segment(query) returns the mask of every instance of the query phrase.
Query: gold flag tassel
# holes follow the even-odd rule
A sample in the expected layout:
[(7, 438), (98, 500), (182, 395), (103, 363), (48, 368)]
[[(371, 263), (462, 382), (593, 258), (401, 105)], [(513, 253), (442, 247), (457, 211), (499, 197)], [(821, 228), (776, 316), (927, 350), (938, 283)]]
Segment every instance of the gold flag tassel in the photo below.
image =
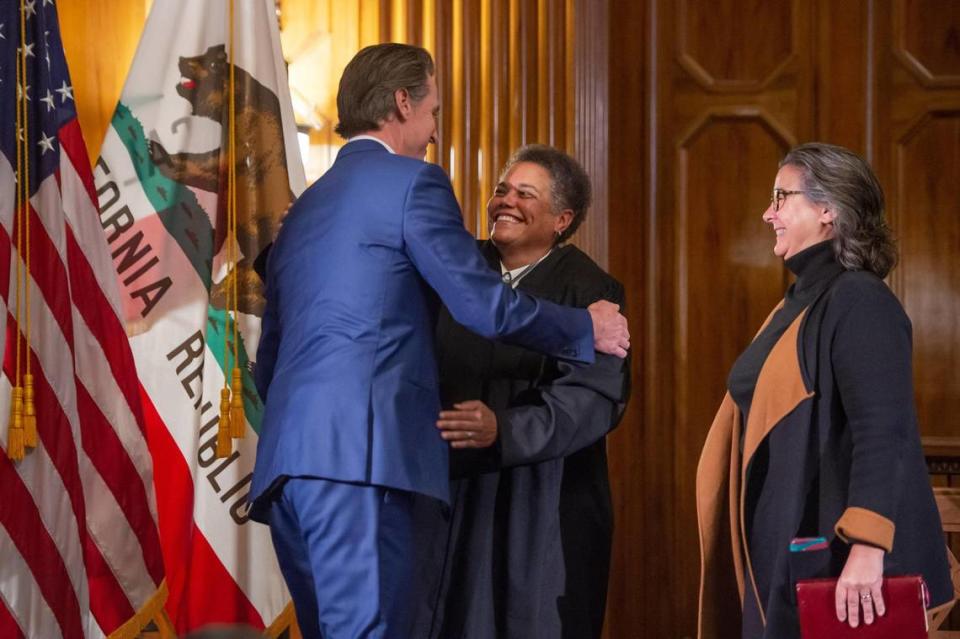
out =
[[(236, 363), (236, 348), (231, 352), (227, 333), (230, 323), (231, 312), (236, 306), (235, 300), (231, 299), (236, 288), (229, 278), (236, 278), (236, 261), (234, 257), (234, 237), (233, 220), (235, 213), (235, 193), (234, 142), (235, 138), (234, 67), (234, 0), (230, 0), (228, 17), (229, 25), (229, 46), (228, 53), (229, 75), (228, 93), (229, 97), (228, 107), (227, 164), (227, 231), (225, 239), (225, 248), (227, 267), (224, 319), (224, 356), (223, 360), (224, 386), (221, 390), (220, 419), (218, 426), (216, 454), (218, 458), (228, 457), (232, 451), (232, 439), (236, 430), (243, 429), (243, 421), (238, 425), (233, 424), (236, 411), (231, 400), (231, 384)], [(238, 314), (234, 310), (234, 325)], [(235, 355), (231, 361), (231, 354)]]
[(237, 240), (237, 216), (236, 135), (235, 72), (234, 29), (234, 0), (230, 0), (230, 46), (229, 69), (229, 150), (228, 187), (229, 191), (228, 208), (228, 230), (233, 268), (233, 276), (229, 286), (232, 292), (233, 330), (233, 350), (231, 384), (232, 397), (231, 404), (231, 435), (235, 438), (244, 438), (246, 430), (246, 422), (243, 399), (243, 383), (239, 357), (239, 273), (238, 269), (239, 251)]
[(25, 435), (23, 425), (23, 413), (22, 388), (17, 386), (12, 389), (12, 396), (10, 422), (8, 433), (7, 453), (10, 459), (18, 461), (23, 459), (25, 455)]
[(230, 420), (232, 438), (245, 438), (246, 422), (243, 401), (242, 372), (240, 367), (234, 365), (232, 380), (231, 413)]
[[(31, 300), (31, 250), (30, 209), (29, 193), (30, 185), (28, 127), (30, 122), (27, 115), (24, 119), (24, 166), (25, 170), (24, 191), (24, 208), (25, 262), (24, 295), (26, 331), (26, 339), (24, 351), (26, 362), (26, 371), (22, 381), (24, 406), (23, 411), (24, 443), (26, 448), (35, 448), (38, 443), (38, 437), (32, 369), (32, 339)], [(23, 66), (23, 77), (26, 78), (26, 51), (22, 54)], [(24, 113), (27, 114), (27, 96), (24, 90), (23, 95)], [(21, 23), (24, 36), (25, 36), (25, 18)], [(20, 1), (25, 13), (24, 0)]]
[[(38, 444), (37, 420), (34, 399), (33, 375), (28, 372), (23, 379), (23, 413), (24, 443), (27, 448), (35, 448)], [(29, 350), (30, 339), (28, 334), (27, 342), (27, 346)], [(28, 363), (27, 370), (30, 371), (29, 358)]]
[[(228, 458), (232, 452), (231, 421), (230, 378), (228, 374), (230, 363), (230, 353), (227, 335), (230, 320), (229, 313), (229, 307), (224, 312), (224, 323), (223, 328), (224, 350), (223, 362), (224, 374), (224, 385), (221, 390), (220, 413), (217, 435), (216, 458)], [(228, 271), (227, 278), (231, 276)]]
[(17, 169), (16, 208), (16, 242), (17, 246), (16, 267), (16, 320), (17, 328), (14, 341), (16, 350), (15, 369), (11, 399), (11, 410), (8, 424), (7, 443), (7, 454), (10, 459), (18, 461), (25, 457), (25, 435), (23, 425), (23, 390), (21, 386), (21, 343), (20, 332), (22, 328), (22, 301), (21, 289), (23, 278), (21, 263), (23, 256), (23, 235), (25, 211), (29, 205), (28, 134), (28, 118), (26, 98), (26, 47), (25, 9), (23, 0), (20, 1), (20, 57), (15, 61), (18, 90), (16, 109), (17, 129), (16, 133)]
[(216, 454), (216, 458), (226, 458), (232, 453), (232, 440), (230, 434), (230, 391), (228, 387), (221, 388), (220, 416), (217, 433)]

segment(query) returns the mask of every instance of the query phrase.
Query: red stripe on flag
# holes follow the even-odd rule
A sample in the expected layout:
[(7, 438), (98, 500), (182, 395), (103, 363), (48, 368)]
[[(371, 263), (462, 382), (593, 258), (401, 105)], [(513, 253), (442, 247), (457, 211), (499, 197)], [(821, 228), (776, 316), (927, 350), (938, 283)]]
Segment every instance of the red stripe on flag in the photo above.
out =
[[(95, 274), (68, 225), (67, 230), (67, 258), (72, 289), (85, 292), (72, 301), (106, 354), (114, 376), (147, 439), (153, 461), (160, 529), (169, 593), (167, 607), (179, 633), (183, 633), (212, 622), (247, 623), (258, 628), (265, 627), (262, 618), (226, 569), (200, 530), (196, 528), (193, 516), (193, 482), (186, 461), (145, 391), (128, 371), (136, 370), (124, 328), (101, 290)], [(59, 136), (62, 148), (77, 172), (96, 209), (98, 202), (79, 126), (74, 120), (60, 129)], [(141, 541), (146, 554), (151, 549)]]
[[(98, 199), (81, 128), (77, 118), (72, 118), (59, 129), (58, 136), (62, 151), (67, 156), (77, 172), (89, 196), (90, 200), (94, 205), (94, 210), (99, 210)], [(99, 219), (95, 222), (99, 225)]]
[[(71, 426), (53, 390), (45, 376), (35, 353), (31, 351), (38, 433), (39, 439), (50, 457), (66, 490), (77, 524), (79, 539), (83, 552), (86, 572), (99, 580), (96, 591), (91, 589), (90, 605), (91, 611), (103, 629), (109, 633), (117, 627), (108, 625), (109, 620), (126, 614), (125, 622), (135, 612), (112, 571), (97, 569), (107, 565), (99, 549), (90, 537), (86, 525), (86, 508), (78, 464), (78, 453), (74, 439), (70, 436)], [(4, 371), (10, 379), (14, 378), (14, 361), (9, 348), (4, 363)], [(19, 330), (14, 317), (8, 313), (8, 340)], [(31, 568), (36, 574), (37, 570), (31, 563)]]
[(0, 637), (7, 639), (26, 639), (16, 620), (11, 613), (2, 599), (0, 599)]
[[(74, 291), (83, 291), (82, 295), (76, 295), (73, 302), (103, 349), (116, 383), (121, 390), (142, 434), (143, 428), (134, 364), (125, 333), (104, 295), (71, 230), (64, 224), (70, 269), (70, 279)], [(92, 459), (119, 502), (140, 542), (146, 564), (156, 586), (163, 580), (162, 553), (143, 483), (129, 479), (140, 478), (115, 432), (91, 400), (87, 406), (93, 406), (105, 426), (96, 430), (101, 433), (91, 440), (84, 439), (84, 449)], [(31, 261), (33, 265), (44, 264), (44, 269), (31, 268), (31, 273), (63, 334), (69, 348), (73, 353), (74, 337), (67, 274), (58, 252), (34, 209), (31, 216)], [(109, 458), (97, 446), (109, 436), (117, 443)], [(9, 240), (0, 228), (0, 243), (9, 247)], [(136, 491), (139, 486), (139, 499), (130, 491)], [(82, 421), (85, 411), (78, 408)]]
[(88, 546), (93, 547), (92, 551), (84, 553), (85, 565), (91, 609), (99, 625), (108, 635), (132, 618), (136, 613), (127, 596), (112, 570), (105, 560), (101, 552), (93, 545), (92, 541), (88, 541)]
[[(113, 375), (134, 415), (141, 433), (145, 433), (142, 413), (139, 400), (137, 376), (133, 373), (136, 369), (125, 328), (103, 291), (94, 272), (69, 225), (65, 225), (67, 245), (67, 258), (71, 283), (75, 290), (84, 291), (84, 295), (76, 296), (73, 302), (103, 350), (110, 365)], [(60, 129), (61, 146), (88, 192), (95, 212), (99, 208), (91, 172), (87, 163), (86, 151), (79, 126), (74, 120)], [(102, 226), (98, 216), (89, 222), (102, 232)], [(106, 277), (117, 278), (116, 272), (110, 272)]]
[(77, 405), (80, 419), (83, 449), (118, 503), (140, 544), (147, 568), (155, 584), (159, 585), (164, 578), (164, 574), (159, 535), (149, 507), (148, 496), (137, 469), (128, 455), (111, 424), (106, 419), (83, 384), (77, 379)]
[(158, 513), (169, 593), (166, 608), (178, 632), (184, 634), (208, 623), (246, 623), (259, 629), (265, 628), (263, 619), (226, 569), (200, 530), (196, 528), (193, 515), (194, 503), (193, 481), (184, 457), (142, 385), (140, 391), (147, 432), (147, 437), (153, 461)]
[(87, 326), (100, 345), (110, 366), (114, 378), (134, 416), (141, 434), (145, 436), (144, 421), (138, 394), (138, 381), (135, 374), (136, 368), (125, 330), (105, 296), (91, 267), (85, 257), (71, 230), (67, 228), (66, 234), (70, 281), (74, 291), (83, 291), (82, 295), (75, 296), (73, 302)]
[[(68, 343), (73, 344), (73, 328), (68, 285), (65, 268), (57, 248), (53, 243), (35, 209), (31, 207), (30, 224), (30, 274), (44, 298)], [(16, 237), (17, 225), (15, 221), (12, 237), (6, 235), (6, 231), (0, 227), (0, 238), (12, 248), (12, 238)], [(25, 255), (18, 258), (24, 259)]]
[(80, 606), (66, 567), (56, 544), (46, 529), (37, 507), (25, 484), (6, 455), (0, 455), (0, 502), (3, 506), (0, 510), (0, 524), (5, 528), (24, 560), (29, 566), (42, 595), (55, 616), (65, 638), (83, 638), (83, 627)]
[[(73, 303), (101, 347), (110, 366), (113, 377), (134, 417), (140, 433), (145, 437), (144, 419), (140, 401), (136, 368), (125, 329), (103, 291), (93, 270), (69, 225), (65, 225), (69, 274), (72, 288), (85, 294), (74, 296)], [(109, 468), (110, 457), (101, 455), (102, 466), (97, 467), (117, 498), (140, 542), (146, 565), (156, 585), (164, 579), (162, 551), (157, 527), (149, 510), (149, 503), (144, 486), (139, 482), (124, 482), (124, 477), (137, 477), (136, 469), (107, 421), (96, 408), (92, 398), (87, 398), (101, 420), (105, 434), (113, 437), (117, 456), (124, 468)], [(80, 126), (76, 120), (71, 120), (60, 129), (59, 135), (62, 148), (87, 191), (94, 212), (98, 210), (98, 201)], [(87, 222), (102, 232), (99, 217), (95, 215)], [(123, 486), (136, 483), (135, 493), (123, 490)], [(107, 276), (112, 278), (117, 276), (111, 271)], [(121, 491), (125, 492), (127, 499), (121, 498)]]
[(8, 237), (4, 230), (3, 235), (4, 239), (0, 243), (0, 294), (5, 302), (8, 298), (10, 282), (11, 256), (12, 248)]

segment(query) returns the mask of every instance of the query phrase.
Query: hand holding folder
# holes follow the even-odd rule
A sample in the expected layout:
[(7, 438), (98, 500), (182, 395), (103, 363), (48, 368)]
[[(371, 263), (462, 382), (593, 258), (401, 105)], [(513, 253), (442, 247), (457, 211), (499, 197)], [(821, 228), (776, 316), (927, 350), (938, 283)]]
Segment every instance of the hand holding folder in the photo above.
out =
[(861, 623), (856, 629), (837, 619), (835, 600), (837, 579), (814, 579), (798, 581), (796, 586), (798, 607), (802, 639), (927, 639), (927, 620), (926, 609), (929, 599), (925, 584), (919, 575), (884, 577), (882, 589), (886, 610), (885, 615), (876, 617), (871, 625)]

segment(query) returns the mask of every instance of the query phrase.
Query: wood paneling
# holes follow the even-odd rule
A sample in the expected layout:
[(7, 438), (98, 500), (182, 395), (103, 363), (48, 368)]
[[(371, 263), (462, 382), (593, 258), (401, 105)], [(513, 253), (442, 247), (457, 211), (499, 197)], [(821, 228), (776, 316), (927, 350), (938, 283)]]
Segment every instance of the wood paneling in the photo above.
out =
[[(610, 17), (608, 2), (596, 0), (577, 4), (574, 14), (579, 29), (575, 47), (567, 43), (574, 53), (575, 77), (573, 83), (568, 79), (566, 87), (556, 88), (547, 95), (555, 96), (545, 108), (547, 113), (563, 114), (566, 103), (574, 103), (574, 153), (592, 178), (593, 206), (574, 240), (577, 244), (603, 267), (608, 265), (607, 251), (608, 239), (607, 221), (608, 209), (608, 192), (606, 176), (609, 169), (609, 144), (610, 128), (608, 116), (608, 82), (609, 42), (606, 36)], [(564, 147), (565, 134), (562, 117), (555, 115), (546, 139), (556, 146)], [(550, 124), (552, 116), (542, 116), (543, 125)], [(575, 100), (569, 100), (568, 96), (575, 96)], [(559, 5), (554, 13), (559, 15)], [(544, 76), (549, 69), (542, 69)]]
[(960, 347), (960, 215), (960, 95), (960, 4), (931, 1), (873, 2), (875, 42), (876, 90), (878, 96), (873, 134), (876, 141), (875, 165), (886, 193), (889, 221), (900, 242), (900, 263), (889, 279), (913, 321), (915, 377), (918, 415), (924, 435), (957, 435), (960, 427)]
[(744, 19), (745, 3), (741, 0), (682, 0), (678, 3), (677, 18), (679, 61), (693, 79), (706, 88), (717, 91), (739, 91), (759, 88), (775, 75), (787, 62), (793, 50), (793, 22), (791, 18), (791, 2), (758, 2), (749, 7), (749, 19)]
[[(618, 553), (635, 544), (651, 551), (614, 558), (627, 574), (614, 583), (610, 612), (610, 636), (694, 636), (699, 564), (693, 485), (700, 448), (724, 389), (728, 369), (782, 293), (786, 279), (782, 262), (772, 255), (773, 236), (762, 219), (779, 161), (786, 149), (811, 134), (813, 105), (811, 12), (808, 2), (764, 3), (757, 20), (743, 21), (745, 3), (690, 0), (678, 3), (650, 1), (639, 37), (631, 41), (612, 36), (611, 68), (620, 60), (646, 58), (645, 138), (614, 142), (627, 155), (646, 148), (645, 193), (641, 210), (627, 212), (634, 201), (618, 200), (625, 186), (615, 180), (631, 178), (611, 170), (610, 226), (611, 238), (630, 237), (632, 228), (642, 227), (647, 256), (642, 262), (624, 260), (618, 251), (629, 250), (627, 241), (611, 242), (611, 268), (615, 276), (637, 282), (621, 265), (641, 268), (644, 275), (639, 297), (631, 287), (630, 303), (646, 308), (637, 341), (644, 346), (634, 387), (644, 405), (630, 412), (616, 437), (629, 438), (628, 431), (642, 428), (641, 448), (613, 456), (613, 475), (620, 476), (627, 455), (645, 466), (641, 482), (616, 482), (627, 491), (622, 503), (646, 509), (644, 518), (632, 517), (617, 526)], [(610, 99), (612, 130), (628, 126), (639, 105)], [(656, 574), (658, 584), (634, 600), (616, 590), (646, 580)], [(746, 27), (757, 36), (745, 43)], [(612, 155), (612, 166), (624, 161), (622, 156)]]
[(668, 600), (669, 572), (657, 541), (658, 523), (671, 516), (671, 496), (653, 489), (660, 466), (653, 460), (672, 453), (667, 430), (655, 427), (649, 416), (653, 406), (646, 381), (656, 374), (655, 361), (649, 354), (655, 339), (651, 320), (659, 316), (659, 309), (649, 303), (650, 271), (644, 267), (660, 254), (649, 228), (654, 218), (648, 214), (653, 193), (650, 177), (654, 166), (655, 124), (652, 111), (646, 107), (655, 95), (649, 63), (659, 43), (648, 30), (653, 8), (649, 2), (611, 3), (609, 27), (609, 162), (607, 187), (609, 198), (609, 269), (627, 289), (627, 313), (632, 337), (631, 398), (619, 427), (607, 439), (614, 521), (614, 537), (605, 629), (605, 638), (642, 637), (647, 626), (654, 632), (671, 627), (670, 606), (644, 603), (652, 600)]
[[(551, 144), (576, 155), (593, 174), (606, 174), (606, 125), (601, 113), (606, 103), (605, 2), (575, 4), (572, 0), (365, 0), (359, 3), (330, 0), (281, 0), (285, 48), (320, 32), (330, 31), (334, 42), (329, 75), (335, 83), (347, 61), (364, 45), (391, 40), (425, 46), (435, 57), (441, 100), (439, 140), (427, 158), (442, 165), (449, 173), (469, 230), (481, 238), (487, 236), (486, 206), (503, 163), (519, 145), (536, 142)], [(603, 263), (606, 259), (606, 218), (605, 179), (599, 180), (597, 204), (574, 240)], [(575, 46), (575, 10), (584, 20), (592, 45), (582, 49)], [(332, 123), (336, 121), (333, 86), (323, 116)], [(343, 142), (331, 136), (326, 142), (336, 148)], [(582, 137), (575, 140), (572, 134), (578, 123)], [(338, 14), (336, 21), (325, 18), (332, 10)], [(574, 101), (573, 94), (587, 98)]]
[(915, 382), (919, 416), (925, 435), (957, 436), (960, 411), (960, 375), (956, 372), (960, 359), (960, 260), (956, 257), (960, 242), (960, 217), (957, 213), (960, 200), (960, 108), (925, 114), (896, 141), (896, 197), (891, 207), (902, 253), (901, 264), (895, 273), (896, 288), (913, 322), (914, 334)]
[(790, 281), (780, 259), (772, 256), (773, 236), (759, 217), (766, 206), (779, 159), (790, 145), (815, 139), (842, 144), (868, 157), (887, 192), (889, 220), (900, 240), (901, 263), (889, 280), (913, 320), (917, 402), (923, 434), (956, 435), (960, 430), (960, 189), (960, 4), (933, 0), (770, 1), (647, 0), (612, 3), (610, 11), (610, 97), (609, 238), (611, 271), (627, 285), (634, 346), (634, 394), (623, 423), (611, 439), (610, 456), (617, 522), (607, 630), (609, 637), (695, 637), (699, 560), (693, 488), (699, 453), (731, 365)]
[[(63, 43), (76, 99), (78, 115), (91, 163), (97, 158), (111, 118), (118, 102), (128, 70), (136, 50), (150, 3), (146, 1), (111, 2), (107, 0), (81, 2), (65, 2), (57, 4)], [(109, 33), (108, 41), (103, 39)]]
[(895, 4), (895, 48), (904, 61), (914, 70), (922, 82), (930, 86), (960, 86), (960, 32), (956, 29), (960, 21), (960, 3), (929, 0), (922, 2), (909, 2), (897, 0)]

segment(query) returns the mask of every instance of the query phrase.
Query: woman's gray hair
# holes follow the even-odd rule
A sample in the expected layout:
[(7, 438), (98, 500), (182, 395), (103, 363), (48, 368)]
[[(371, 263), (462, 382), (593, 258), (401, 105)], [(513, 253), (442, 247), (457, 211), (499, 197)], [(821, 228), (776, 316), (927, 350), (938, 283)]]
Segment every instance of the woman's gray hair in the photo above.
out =
[(801, 145), (789, 151), (780, 163), (781, 167), (788, 165), (798, 168), (802, 175), (802, 188), (807, 198), (814, 203), (826, 205), (835, 214), (833, 246), (838, 261), (846, 270), (868, 270), (884, 278), (897, 262), (897, 248), (884, 216), (884, 197), (882, 189), (873, 171), (864, 159), (844, 147), (815, 142)]
[(555, 245), (564, 242), (576, 232), (586, 215), (591, 202), (592, 194), (590, 179), (580, 164), (569, 155), (551, 146), (539, 144), (530, 144), (518, 148), (504, 166), (500, 175), (501, 181), (513, 166), (519, 163), (531, 163), (540, 166), (549, 174), (551, 181), (551, 210), (556, 215), (567, 209), (572, 210), (573, 216), (570, 224), (555, 240)]

